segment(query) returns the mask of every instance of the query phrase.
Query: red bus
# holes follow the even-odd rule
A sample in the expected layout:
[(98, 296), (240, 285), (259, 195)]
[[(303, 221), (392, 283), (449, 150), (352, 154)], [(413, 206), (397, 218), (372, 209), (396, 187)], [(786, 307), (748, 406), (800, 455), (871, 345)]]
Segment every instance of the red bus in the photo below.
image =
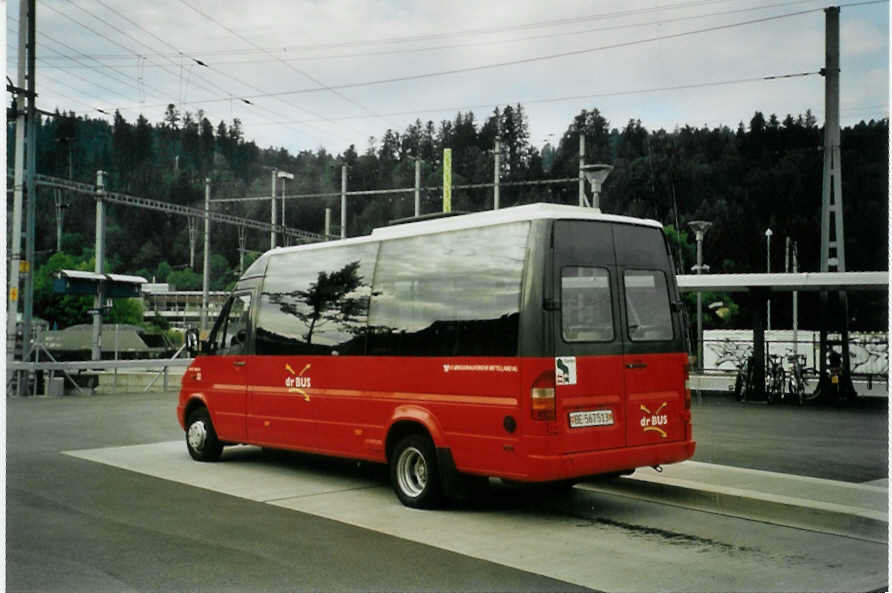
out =
[(569, 481), (592, 475), (631, 473), (635, 468), (678, 462), (693, 456), (686, 332), (669, 248), (659, 223), (570, 206), (537, 204), (376, 228), (369, 236), (271, 250), (255, 261), (243, 275), (183, 379), (177, 412), (191, 457), (200, 461), (217, 461), (225, 445), (248, 444), (387, 463), (396, 496), (407, 506), (428, 508), (460, 487), (465, 476), (495, 477), (520, 482)]

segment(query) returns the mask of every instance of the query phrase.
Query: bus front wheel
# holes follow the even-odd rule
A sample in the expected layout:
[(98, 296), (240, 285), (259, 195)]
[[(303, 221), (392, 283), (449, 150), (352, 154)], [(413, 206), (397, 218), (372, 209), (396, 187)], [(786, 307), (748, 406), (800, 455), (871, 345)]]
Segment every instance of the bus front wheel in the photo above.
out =
[(191, 457), (196, 460), (210, 462), (218, 460), (221, 454), (223, 446), (217, 437), (208, 412), (206, 408), (200, 408), (190, 414), (186, 426), (186, 441), (188, 450)]
[(434, 508), (440, 500), (440, 488), (437, 464), (433, 443), (426, 436), (415, 434), (402, 439), (395, 448), (390, 461), (390, 476), (396, 495), (404, 505), (415, 508)]

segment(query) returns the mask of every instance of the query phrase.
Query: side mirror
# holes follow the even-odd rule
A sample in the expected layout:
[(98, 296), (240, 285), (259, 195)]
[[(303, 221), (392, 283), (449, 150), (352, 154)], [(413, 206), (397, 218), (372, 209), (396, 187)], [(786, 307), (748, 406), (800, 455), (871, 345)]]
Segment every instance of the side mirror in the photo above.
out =
[(200, 347), (199, 334), (197, 328), (189, 328), (185, 334), (185, 345), (190, 357), (194, 358), (200, 351)]

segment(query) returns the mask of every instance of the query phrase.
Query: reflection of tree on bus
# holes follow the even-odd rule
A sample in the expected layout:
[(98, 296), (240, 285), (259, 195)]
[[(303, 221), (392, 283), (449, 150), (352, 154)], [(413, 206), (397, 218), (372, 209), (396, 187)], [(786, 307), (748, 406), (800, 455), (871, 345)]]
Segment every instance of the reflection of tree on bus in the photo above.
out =
[(355, 261), (332, 273), (319, 272), (316, 281), (310, 284), (308, 289), (270, 295), (270, 302), (278, 304), (282, 312), (296, 317), (306, 326), (307, 332), (302, 336), (307, 345), (311, 344), (314, 331), (329, 321), (333, 321), (347, 331), (356, 331), (355, 322), (368, 308), (368, 299), (348, 296), (363, 285), (362, 278), (359, 274), (359, 262)]

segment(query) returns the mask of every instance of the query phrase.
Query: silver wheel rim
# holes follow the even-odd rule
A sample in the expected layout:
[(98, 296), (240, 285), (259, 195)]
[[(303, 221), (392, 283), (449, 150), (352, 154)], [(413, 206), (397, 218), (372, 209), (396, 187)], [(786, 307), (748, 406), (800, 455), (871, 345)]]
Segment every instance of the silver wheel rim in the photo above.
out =
[(407, 495), (413, 498), (417, 497), (423, 492), (427, 485), (428, 481), (428, 470), (426, 461), (422, 453), (416, 447), (409, 447), (402, 451), (398, 460), (396, 472), (397, 479), (400, 490)]
[(198, 420), (190, 424), (187, 435), (188, 442), (191, 448), (196, 451), (200, 451), (203, 449), (207, 436), (207, 432), (203, 421)]

